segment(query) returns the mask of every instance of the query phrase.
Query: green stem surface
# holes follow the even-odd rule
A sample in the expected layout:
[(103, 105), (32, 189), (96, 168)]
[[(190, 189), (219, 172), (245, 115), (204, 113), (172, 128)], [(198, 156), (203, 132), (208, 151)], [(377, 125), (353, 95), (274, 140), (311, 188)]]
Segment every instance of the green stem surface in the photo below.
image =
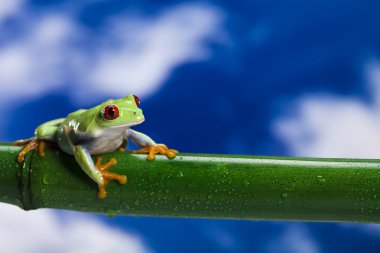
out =
[(128, 179), (127, 185), (120, 185), (112, 180), (107, 187), (107, 198), (102, 200), (97, 198), (97, 186), (80, 168), (72, 156), (53, 149), (47, 149), (45, 157), (41, 158), (35, 153), (30, 154), (22, 165), (18, 165), (15, 160), (20, 148), (3, 143), (0, 147), (0, 201), (17, 205), (26, 210), (40, 208), (54, 208), (75, 210), (113, 215), (132, 215), (182, 217), (196, 217), (242, 219), (277, 220), (334, 221), (367, 222), (380, 223), (380, 160), (303, 158), (194, 154), (180, 154), (172, 161), (163, 156), (157, 156), (155, 161), (147, 161), (144, 155), (135, 155), (117, 152), (103, 155), (103, 162), (114, 156), (119, 163), (111, 168), (112, 172), (126, 175)]

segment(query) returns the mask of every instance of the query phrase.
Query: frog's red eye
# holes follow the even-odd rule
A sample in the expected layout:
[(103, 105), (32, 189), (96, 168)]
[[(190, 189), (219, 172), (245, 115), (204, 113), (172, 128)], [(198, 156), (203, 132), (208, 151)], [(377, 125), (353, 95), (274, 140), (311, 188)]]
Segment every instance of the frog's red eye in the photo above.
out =
[(119, 110), (117, 106), (115, 105), (108, 105), (104, 108), (103, 112), (103, 116), (108, 120), (112, 120), (116, 119), (119, 115)]
[(140, 104), (140, 100), (137, 96), (133, 95), (136, 105), (139, 106)]

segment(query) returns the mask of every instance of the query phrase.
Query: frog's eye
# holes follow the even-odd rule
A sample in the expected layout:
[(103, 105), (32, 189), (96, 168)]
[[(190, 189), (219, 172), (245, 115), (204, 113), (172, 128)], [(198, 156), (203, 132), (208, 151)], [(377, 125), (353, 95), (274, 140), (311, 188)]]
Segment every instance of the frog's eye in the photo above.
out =
[(133, 95), (136, 105), (139, 106), (140, 104), (140, 100), (137, 96)]
[(119, 115), (119, 110), (117, 106), (115, 105), (107, 105), (103, 110), (102, 112), (105, 119), (109, 120), (113, 120), (117, 118)]

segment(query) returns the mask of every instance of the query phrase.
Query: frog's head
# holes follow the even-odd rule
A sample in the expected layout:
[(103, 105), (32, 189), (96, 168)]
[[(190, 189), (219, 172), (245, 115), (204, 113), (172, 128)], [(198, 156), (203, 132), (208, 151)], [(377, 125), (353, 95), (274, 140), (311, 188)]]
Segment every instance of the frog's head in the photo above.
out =
[(141, 109), (139, 107), (140, 101), (138, 97), (134, 95), (128, 95), (121, 99), (113, 100), (109, 100), (101, 104), (99, 107), (100, 112), (98, 114), (97, 120), (98, 124), (102, 126), (102, 127), (123, 126), (127, 127), (139, 124), (144, 121), (144, 116)]

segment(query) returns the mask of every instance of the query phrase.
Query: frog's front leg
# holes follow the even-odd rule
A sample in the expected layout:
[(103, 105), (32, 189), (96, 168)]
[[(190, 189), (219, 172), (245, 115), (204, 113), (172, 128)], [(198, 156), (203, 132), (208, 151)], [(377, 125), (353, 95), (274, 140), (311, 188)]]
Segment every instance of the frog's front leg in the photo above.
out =
[(79, 145), (73, 147), (73, 153), (76, 160), (84, 172), (92, 179), (98, 184), (98, 198), (103, 199), (105, 198), (107, 194), (105, 189), (110, 180), (116, 180), (120, 184), (126, 184), (128, 178), (124, 175), (121, 175), (114, 173), (109, 172), (110, 167), (116, 164), (116, 158), (111, 158), (106, 164), (102, 164), (102, 157), (97, 157), (95, 165), (90, 154), (87, 149)]
[(148, 136), (142, 133), (129, 129), (127, 131), (127, 137), (133, 141), (137, 145), (142, 148), (140, 150), (132, 151), (132, 153), (139, 154), (148, 154), (147, 159), (150, 160), (154, 160), (156, 154), (160, 154), (165, 155), (170, 159), (174, 158), (178, 152), (178, 151), (173, 149), (169, 149), (166, 145), (162, 144), (158, 144), (155, 142)]

